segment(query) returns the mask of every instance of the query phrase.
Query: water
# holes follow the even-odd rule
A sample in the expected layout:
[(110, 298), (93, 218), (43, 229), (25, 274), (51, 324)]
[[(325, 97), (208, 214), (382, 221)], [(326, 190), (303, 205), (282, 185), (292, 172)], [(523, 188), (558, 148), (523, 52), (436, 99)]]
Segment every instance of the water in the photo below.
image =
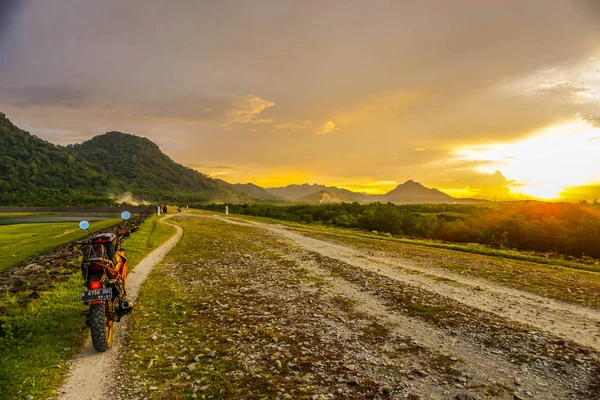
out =
[(78, 222), (82, 220), (86, 220), (90, 222), (96, 221), (100, 221), (113, 218), (118, 218), (120, 214), (98, 214), (94, 213), (93, 215), (87, 214), (54, 215), (39, 215), (7, 217), (0, 217), (0, 226), (18, 224), (41, 223), (73, 222)]

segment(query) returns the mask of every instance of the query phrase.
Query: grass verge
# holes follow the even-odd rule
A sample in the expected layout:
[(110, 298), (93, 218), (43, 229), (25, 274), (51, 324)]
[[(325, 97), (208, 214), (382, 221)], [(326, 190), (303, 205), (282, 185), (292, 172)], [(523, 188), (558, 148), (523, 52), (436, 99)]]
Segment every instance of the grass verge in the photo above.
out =
[[(39, 299), (30, 300), (25, 296), (10, 296), (0, 304), (0, 321), (2, 329), (0, 333), (0, 399), (24, 398), (28, 395), (38, 398), (47, 398), (51, 397), (65, 375), (66, 362), (77, 352), (89, 334), (82, 313), (86, 309), (78, 300), (82, 282), (78, 269), (69, 280), (57, 285), (42, 293)], [(144, 256), (163, 243), (175, 232), (175, 228), (158, 222), (158, 217), (153, 216), (143, 223), (139, 232), (133, 235), (126, 243), (129, 264), (132, 269)]]

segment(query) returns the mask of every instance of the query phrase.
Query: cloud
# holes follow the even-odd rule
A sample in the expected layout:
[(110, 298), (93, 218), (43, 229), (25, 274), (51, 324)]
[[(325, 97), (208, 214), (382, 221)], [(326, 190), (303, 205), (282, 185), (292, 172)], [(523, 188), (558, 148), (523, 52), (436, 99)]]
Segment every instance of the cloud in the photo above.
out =
[(197, 169), (204, 168), (214, 169), (227, 170), (232, 170), (236, 169), (236, 167), (231, 165), (213, 165), (201, 164), (193, 163), (191, 164), (186, 164), (187, 167), (192, 168), (199, 168)]
[(271, 126), (272, 130), (277, 131), (283, 131), (296, 132), (298, 131), (312, 129), (312, 124), (310, 121), (306, 121), (290, 122), (282, 121), (275, 123)]
[(543, 96), (548, 99), (577, 104), (594, 103), (598, 102), (600, 94), (600, 80), (597, 73), (600, 69), (600, 63), (593, 57), (589, 57), (575, 62), (565, 62), (536, 70), (510, 83), (505, 89), (516, 90), (518, 94), (538, 96)]
[(582, 119), (589, 123), (591, 126), (600, 128), (600, 114), (595, 114), (597, 115), (591, 115), (583, 116)]
[(315, 135), (325, 135), (332, 132), (339, 131), (340, 128), (336, 128), (335, 122), (328, 120), (321, 125), (314, 131)]
[(56, 144), (64, 145), (71, 144), (75, 142), (82, 142), (88, 139), (90, 135), (83, 134), (79, 132), (71, 130), (67, 130), (58, 128), (52, 128), (35, 126), (27, 125), (22, 125), (20, 128), (37, 136)]
[(252, 95), (242, 95), (232, 94), (216, 96), (196, 95), (170, 95), (166, 93), (147, 93), (141, 94), (136, 97), (120, 96), (113, 98), (98, 92), (93, 92), (77, 87), (59, 84), (55, 85), (0, 85), (0, 103), (20, 108), (25, 108), (33, 106), (55, 107), (74, 109), (95, 107), (99, 109), (112, 110), (125, 114), (132, 115), (136, 114), (144, 118), (159, 121), (179, 120), (185, 123), (206, 123), (227, 128), (240, 124), (271, 124), (277, 122), (271, 118), (258, 118), (266, 109), (275, 106), (274, 102)]
[(560, 193), (560, 198), (565, 200), (572, 201), (582, 201), (580, 200), (592, 201), (595, 199), (600, 202), (600, 185), (584, 185), (582, 186), (576, 186), (568, 187), (564, 188), (564, 191)]
[(73, 108), (78, 108), (87, 105), (86, 100), (89, 96), (89, 92), (81, 88), (77, 88), (65, 85), (0, 85), (0, 102), (18, 107), (45, 106), (63, 106)]
[(454, 176), (447, 186), (461, 189), (440, 189), (458, 197), (470, 197), (503, 200), (511, 198), (511, 188), (517, 184), (512, 180), (508, 180), (500, 171), (496, 171), (492, 174), (480, 173), (465, 170), (453, 172)]
[(427, 97), (423, 93), (419, 93), (412, 91), (401, 91), (399, 92), (380, 94), (364, 99), (361, 98), (359, 102), (348, 109), (339, 111), (334, 117), (336, 121), (341, 122), (345, 126), (359, 124), (371, 124), (375, 121), (389, 120), (394, 118), (403, 112), (410, 106)]
[[(151, 96), (152, 100), (138, 100), (129, 103), (139, 104), (137, 113), (148, 119), (161, 120), (178, 120), (183, 123), (192, 124), (204, 123), (224, 128), (232, 128), (236, 125), (253, 124), (268, 124), (276, 121), (271, 118), (258, 118), (268, 108), (275, 106), (274, 102), (252, 95), (242, 95), (232, 94), (216, 96), (194, 95), (180, 95), (170, 96), (164, 93), (160, 96)], [(123, 108), (127, 108), (127, 104), (123, 104)]]
[(227, 176), (232, 174), (237, 173), (238, 169), (237, 167), (230, 165), (212, 165), (192, 163), (190, 164), (186, 164), (186, 166), (206, 175), (213, 177)]
[(226, 96), (232, 102), (228, 103), (232, 106), (223, 112), (223, 113), (220, 117), (223, 127), (230, 127), (236, 124), (258, 123), (273, 122), (275, 121), (271, 119), (267, 120), (256, 120), (256, 117), (268, 108), (275, 106), (275, 103), (258, 97), (253, 95), (248, 95), (246, 96)]
[(594, 98), (595, 91), (593, 87), (590, 86), (580, 85), (570, 82), (540, 83), (534, 93), (539, 94), (539, 95), (556, 99), (559, 99), (576, 103), (583, 103)]

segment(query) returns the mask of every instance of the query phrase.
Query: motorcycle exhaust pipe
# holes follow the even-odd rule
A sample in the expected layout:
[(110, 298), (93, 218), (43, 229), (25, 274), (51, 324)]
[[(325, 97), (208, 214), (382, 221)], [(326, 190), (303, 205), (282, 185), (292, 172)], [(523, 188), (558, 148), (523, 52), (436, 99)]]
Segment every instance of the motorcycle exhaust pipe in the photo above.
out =
[(120, 304), (119, 311), (119, 315), (120, 317), (128, 314), (132, 311), (134, 306), (133, 302), (131, 302), (127, 300), (122, 300)]

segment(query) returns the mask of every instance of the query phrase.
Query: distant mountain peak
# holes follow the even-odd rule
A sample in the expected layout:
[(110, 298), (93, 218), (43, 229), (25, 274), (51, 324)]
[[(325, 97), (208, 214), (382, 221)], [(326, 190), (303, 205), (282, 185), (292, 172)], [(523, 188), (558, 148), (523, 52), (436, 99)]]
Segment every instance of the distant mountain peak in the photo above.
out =
[(438, 202), (446, 202), (454, 199), (454, 198), (434, 188), (428, 188), (416, 181), (410, 179), (405, 182), (381, 197), (389, 202), (406, 203), (416, 203), (421, 202), (425, 203)]

